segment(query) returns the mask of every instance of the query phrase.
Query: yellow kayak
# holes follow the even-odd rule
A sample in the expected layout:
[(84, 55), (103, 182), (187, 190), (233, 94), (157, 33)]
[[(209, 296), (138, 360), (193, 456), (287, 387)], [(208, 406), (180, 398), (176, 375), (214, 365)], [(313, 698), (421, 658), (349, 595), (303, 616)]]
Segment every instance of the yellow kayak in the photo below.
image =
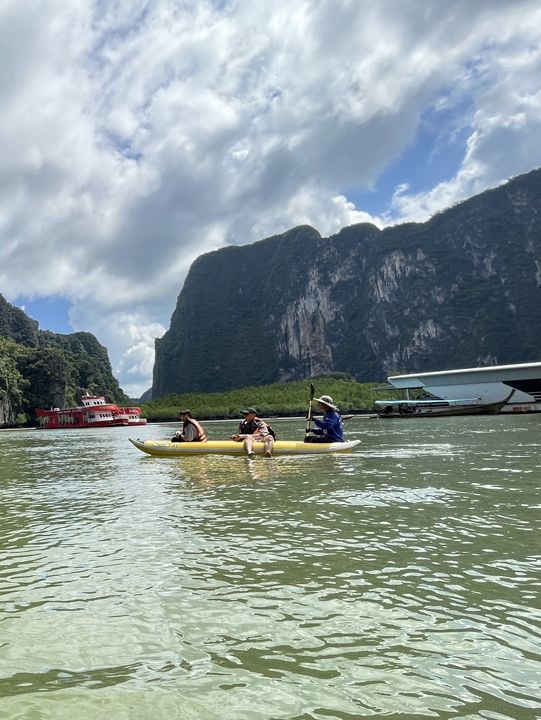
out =
[[(246, 456), (246, 452), (242, 442), (237, 442), (230, 440), (224, 440), (201, 442), (171, 442), (167, 440), (143, 440), (129, 438), (130, 442), (138, 449), (152, 456), (171, 457), (178, 457), (188, 455), (223, 455)], [(305, 443), (301, 441), (286, 441), (278, 440), (274, 442), (273, 455), (307, 455), (346, 452), (360, 444), (361, 440), (331, 443)], [(258, 455), (264, 455), (264, 443), (254, 443), (254, 452)]]

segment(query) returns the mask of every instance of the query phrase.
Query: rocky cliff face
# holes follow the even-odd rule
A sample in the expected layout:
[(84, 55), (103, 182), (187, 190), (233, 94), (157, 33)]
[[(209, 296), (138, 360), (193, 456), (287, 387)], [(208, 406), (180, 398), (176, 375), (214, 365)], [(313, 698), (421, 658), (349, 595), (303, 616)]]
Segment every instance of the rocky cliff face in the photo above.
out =
[(16, 420), (17, 414), (16, 410), (13, 406), (12, 399), (10, 396), (0, 394), (0, 427), (10, 427), (16, 424)]
[(367, 223), (350, 227), (327, 239), (310, 227), (300, 227), (249, 246), (227, 248), (198, 258), (191, 269), (178, 300), (169, 331), (157, 342), (153, 389), (154, 397), (171, 392), (217, 390), (338, 371), (350, 373), (359, 380), (382, 380), (389, 371), (410, 372), (539, 360), (541, 355), (541, 195), (541, 171), (534, 171), (449, 209), (423, 224), (404, 224), (381, 231)]

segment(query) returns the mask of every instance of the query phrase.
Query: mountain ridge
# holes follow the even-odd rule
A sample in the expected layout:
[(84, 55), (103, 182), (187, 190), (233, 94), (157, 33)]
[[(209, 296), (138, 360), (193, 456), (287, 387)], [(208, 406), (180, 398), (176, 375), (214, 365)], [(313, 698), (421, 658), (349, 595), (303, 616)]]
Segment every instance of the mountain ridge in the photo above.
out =
[(173, 392), (226, 390), (248, 383), (257, 385), (339, 371), (346, 372), (359, 381), (381, 381), (390, 371), (409, 372), (540, 359), (541, 329), (535, 319), (541, 312), (541, 170), (537, 169), (440, 212), (424, 223), (406, 223), (382, 229), (367, 223), (347, 227), (325, 239), (311, 226), (301, 226), (249, 245), (229, 247), (196, 258), (179, 295), (168, 332), (157, 341), (152, 391), (153, 398)]

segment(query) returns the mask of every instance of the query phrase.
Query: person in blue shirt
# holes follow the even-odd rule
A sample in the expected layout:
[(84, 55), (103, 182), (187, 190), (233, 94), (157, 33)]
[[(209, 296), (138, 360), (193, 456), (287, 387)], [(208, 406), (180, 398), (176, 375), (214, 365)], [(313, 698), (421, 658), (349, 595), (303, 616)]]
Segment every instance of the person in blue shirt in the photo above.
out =
[(305, 437), (305, 442), (344, 442), (344, 435), (341, 417), (338, 407), (336, 407), (331, 396), (323, 395), (316, 399), (319, 408), (323, 414), (323, 418), (320, 420), (316, 418), (312, 418), (317, 427), (310, 432), (313, 432)]

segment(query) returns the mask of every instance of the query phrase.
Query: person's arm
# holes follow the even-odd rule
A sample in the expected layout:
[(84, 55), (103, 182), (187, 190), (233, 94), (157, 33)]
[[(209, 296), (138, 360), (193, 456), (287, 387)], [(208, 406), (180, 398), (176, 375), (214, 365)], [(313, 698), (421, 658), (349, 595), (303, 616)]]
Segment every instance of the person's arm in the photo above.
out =
[(231, 439), (238, 442), (239, 441), (243, 438), (241, 438), (242, 424), (242, 420), (239, 424), (237, 432), (231, 436)]
[(331, 412), (325, 417), (327, 424), (326, 431), (326, 435), (334, 441), (343, 441), (343, 430), (339, 413), (335, 411)]
[(341, 435), (340, 418), (337, 412), (333, 412), (325, 414), (322, 420), (318, 420), (314, 418), (314, 422), (322, 429), (313, 431), (317, 434), (321, 434)]
[(329, 423), (326, 417), (325, 415), (322, 420), (312, 417), (313, 422), (317, 425), (317, 427), (323, 429), (321, 430), (325, 430), (329, 428)]
[(324, 426), (322, 421), (317, 419), (317, 418), (312, 417), (312, 420), (316, 427), (312, 428), (310, 432), (314, 435), (321, 435), (325, 432), (323, 431), (325, 430), (321, 429), (322, 425)]
[(268, 435), (269, 433), (267, 426), (265, 422), (259, 419), (256, 420), (257, 427), (253, 435), (254, 437), (258, 438), (262, 438)]

